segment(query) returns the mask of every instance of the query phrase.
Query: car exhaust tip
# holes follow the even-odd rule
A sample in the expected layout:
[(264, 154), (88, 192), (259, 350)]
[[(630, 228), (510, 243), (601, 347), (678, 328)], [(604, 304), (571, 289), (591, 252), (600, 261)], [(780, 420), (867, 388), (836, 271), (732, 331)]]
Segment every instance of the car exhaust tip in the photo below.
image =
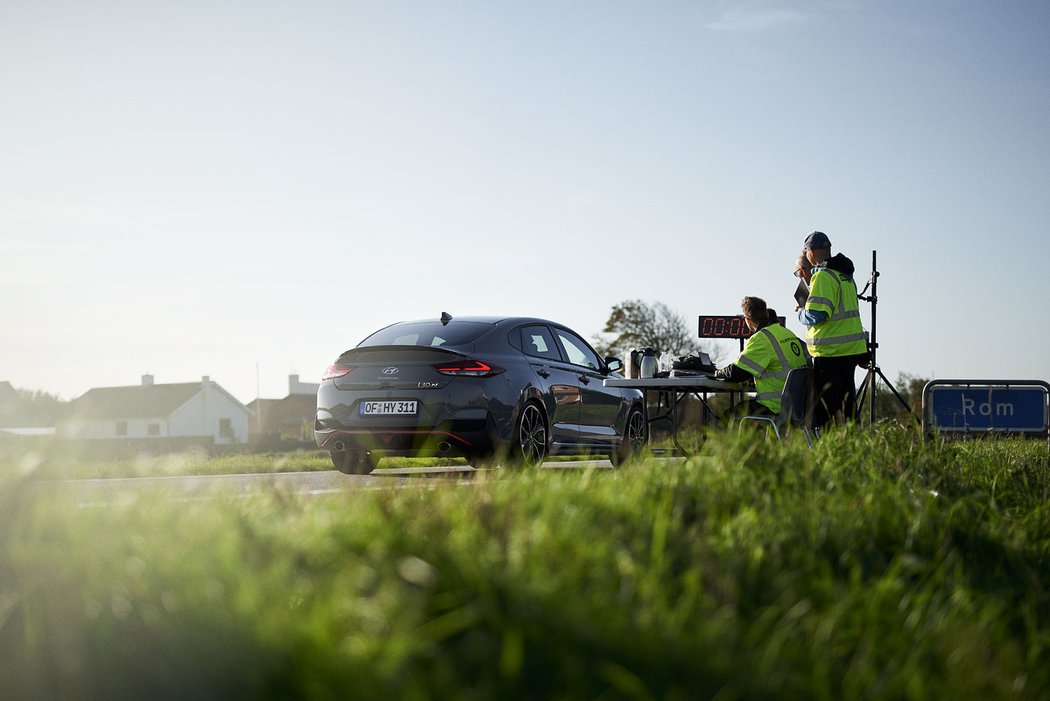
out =
[(451, 450), (452, 448), (451, 444), (447, 441), (443, 441), (438, 444), (437, 448), (441, 453), (445, 453)]
[(335, 441), (333, 445), (334, 450), (338, 452), (344, 452), (346, 449), (346, 444), (342, 441)]

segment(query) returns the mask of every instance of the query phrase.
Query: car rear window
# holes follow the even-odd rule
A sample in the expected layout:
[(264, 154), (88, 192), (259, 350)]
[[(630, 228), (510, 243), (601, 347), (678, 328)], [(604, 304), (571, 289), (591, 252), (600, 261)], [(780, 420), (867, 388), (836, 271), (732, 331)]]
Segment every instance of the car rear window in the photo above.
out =
[(491, 324), (480, 322), (454, 322), (444, 326), (438, 321), (431, 322), (412, 322), (394, 325), (380, 330), (363, 340), (357, 347), (402, 345), (430, 347), (457, 346), (472, 343), (484, 333), (492, 328)]

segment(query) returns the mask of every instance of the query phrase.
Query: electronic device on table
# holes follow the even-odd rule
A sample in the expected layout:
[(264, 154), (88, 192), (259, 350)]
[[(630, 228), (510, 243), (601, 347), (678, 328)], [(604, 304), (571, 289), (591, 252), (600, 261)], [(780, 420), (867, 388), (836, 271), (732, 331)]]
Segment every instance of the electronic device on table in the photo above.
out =
[(708, 353), (702, 352), (674, 359), (672, 366), (671, 376), (676, 377), (688, 377), (693, 376), (712, 377), (717, 369), (711, 359)]

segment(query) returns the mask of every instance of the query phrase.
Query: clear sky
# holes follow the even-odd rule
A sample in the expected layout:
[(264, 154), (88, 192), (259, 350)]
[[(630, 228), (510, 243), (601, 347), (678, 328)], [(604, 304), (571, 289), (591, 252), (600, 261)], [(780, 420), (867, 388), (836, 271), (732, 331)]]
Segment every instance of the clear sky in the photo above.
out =
[(440, 315), (525, 314), (560, 320), (589, 338), (600, 331), (614, 305), (629, 298), (664, 303), (693, 323), (697, 314), (734, 314), (743, 294), (762, 296), (781, 313), (792, 310), (793, 263), (806, 233), (819, 228), (856, 263), (862, 288), (878, 251), (878, 360), (887, 377), (1050, 379), (1047, 292), (1050, 274), (1050, 3), (1043, 0), (825, 0), (602, 2), (187, 0), (183, 2), (0, 0), (0, 380), (71, 399), (96, 386), (133, 385), (150, 372), (158, 383), (196, 381), (207, 374), (243, 401), (286, 394), (289, 373), (314, 383), (337, 354), (387, 322)]

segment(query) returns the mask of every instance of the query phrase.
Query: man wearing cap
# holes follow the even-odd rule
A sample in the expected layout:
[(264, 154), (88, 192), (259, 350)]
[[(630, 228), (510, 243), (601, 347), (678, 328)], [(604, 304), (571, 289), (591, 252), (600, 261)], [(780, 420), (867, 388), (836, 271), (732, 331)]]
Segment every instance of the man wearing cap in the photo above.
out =
[(809, 296), (804, 307), (798, 309), (799, 321), (807, 327), (806, 341), (814, 363), (814, 386), (817, 400), (814, 409), (814, 425), (821, 428), (834, 419), (852, 420), (855, 413), (856, 396), (855, 373), (857, 366), (866, 364), (868, 356), (868, 336), (861, 323), (856, 283), (853, 278), (855, 266), (849, 258), (841, 254), (831, 255), (831, 242), (824, 232), (815, 231), (805, 238), (803, 253), (812, 266), (809, 284)]

